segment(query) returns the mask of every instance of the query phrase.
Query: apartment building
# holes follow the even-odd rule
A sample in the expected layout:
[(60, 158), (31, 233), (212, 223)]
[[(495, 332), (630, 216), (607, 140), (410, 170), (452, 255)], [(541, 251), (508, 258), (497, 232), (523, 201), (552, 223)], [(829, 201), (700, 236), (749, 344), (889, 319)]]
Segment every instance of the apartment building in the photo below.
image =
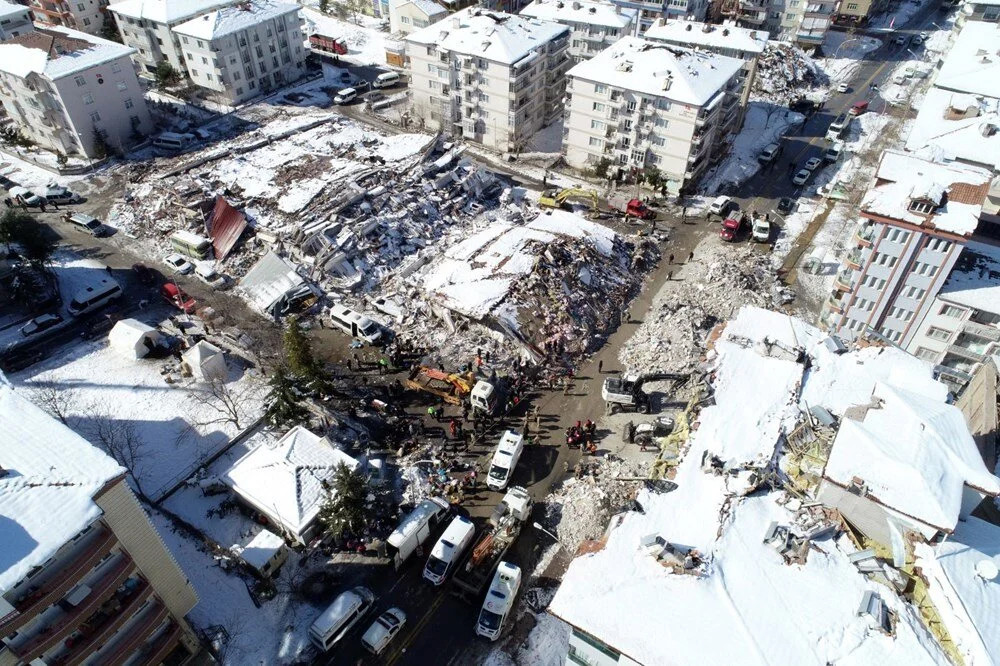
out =
[(220, 102), (233, 105), (279, 88), (305, 75), (304, 28), (298, 5), (267, 0), (253, 0), (241, 4), (214, 10), (173, 28), (173, 33), (180, 37), (187, 74), (194, 84), (212, 91)]
[(29, 6), (36, 22), (42, 27), (56, 26), (78, 30), (90, 34), (99, 34), (103, 27), (108, 0), (30, 0)]
[(127, 148), (143, 135), (152, 133), (153, 125), (130, 58), (134, 50), (121, 44), (64, 28), (47, 28), (16, 36), (0, 43), (0, 99), (7, 113), (22, 133), (42, 147), (59, 153), (98, 156), (101, 136), (109, 149), (121, 151)]
[(0, 416), (5, 428), (0, 444), (0, 521), (4, 524), (0, 566), (0, 666), (58, 664), (62, 666), (179, 663), (198, 650), (198, 642), (184, 618), (198, 601), (194, 590), (125, 481), (125, 470), (116, 462), (22, 396), (0, 377)]
[(621, 172), (653, 166), (658, 167), (670, 192), (677, 193), (694, 183), (711, 163), (723, 154), (738, 123), (743, 61), (722, 55), (660, 44), (628, 36), (597, 56), (574, 66), (568, 73), (566, 133), (563, 147), (567, 163), (578, 169), (593, 168), (602, 162)]
[(765, 30), (742, 27), (730, 20), (720, 25), (684, 20), (659, 19), (644, 33), (644, 38), (651, 41), (704, 51), (742, 60), (741, 83), (742, 93), (740, 99), (741, 112), (740, 125), (749, 100), (749, 95), (754, 82), (760, 57), (770, 36)]
[(996, 23), (1000, 22), (1000, 0), (966, 0), (956, 15), (953, 30), (957, 32), (961, 30), (968, 22), (979, 22)]
[(0, 41), (26, 33), (33, 31), (35, 27), (32, 22), (28, 8), (22, 5), (9, 3), (0, 1)]
[(569, 54), (574, 63), (592, 57), (625, 36), (635, 35), (638, 23), (638, 10), (625, 8), (606, 2), (595, 0), (536, 0), (519, 12), (524, 16), (529, 16), (536, 19), (555, 22), (569, 27), (571, 31)]
[(562, 114), (567, 69), (571, 64), (568, 54), (570, 28), (560, 24), (468, 7), (435, 24), (407, 36), (405, 46), (414, 112), (426, 128), (465, 138), (500, 152), (521, 151), (533, 134)]
[(684, 18), (701, 21), (706, 18), (709, 5), (708, 0), (611, 0), (615, 5), (625, 9), (631, 9), (639, 11), (636, 36), (638, 36), (647, 30), (658, 18)]
[(793, 42), (804, 48), (820, 46), (824, 40), (825, 36), (831, 25), (839, 0), (785, 0), (784, 8), (780, 21), (780, 29), (779, 38)]
[(215, 9), (233, 4), (237, 0), (186, 0), (179, 2), (172, 0), (125, 0), (107, 7), (117, 23), (119, 33), (124, 43), (135, 49), (134, 61), (146, 74), (153, 74), (160, 62), (166, 61), (179, 73), (186, 71), (179, 35), (172, 34), (172, 28)]
[(833, 21), (839, 25), (856, 26), (863, 26), (870, 17), (888, 10), (890, 6), (890, 0), (841, 0)]
[(991, 178), (990, 171), (955, 163), (945, 164), (930, 162), (900, 151), (885, 151), (880, 160), (873, 184), (861, 203), (861, 217), (853, 241), (855, 247), (848, 252), (820, 321), (822, 325), (846, 338), (853, 338), (871, 329), (902, 348), (909, 348), (925, 318), (930, 314), (936, 298), (970, 236), (975, 232)]
[(426, 27), (443, 19), (447, 16), (448, 10), (441, 5), (431, 0), (390, 0), (389, 9), (389, 15), (390, 33), (395, 34), (408, 34), (416, 30)]

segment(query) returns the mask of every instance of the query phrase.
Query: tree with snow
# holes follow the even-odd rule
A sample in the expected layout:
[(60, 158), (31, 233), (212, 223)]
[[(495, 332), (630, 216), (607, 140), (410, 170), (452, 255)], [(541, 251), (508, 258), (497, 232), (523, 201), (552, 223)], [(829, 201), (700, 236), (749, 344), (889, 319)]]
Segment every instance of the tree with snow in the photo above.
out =
[(302, 419), (306, 416), (306, 410), (300, 405), (301, 395), (293, 379), (285, 368), (280, 366), (273, 371), (269, 383), (270, 388), (266, 398), (267, 407), (265, 413), (265, 418), (271, 425), (279, 426)]
[(320, 509), (318, 517), (326, 532), (337, 539), (349, 534), (356, 535), (361, 534), (373, 515), (373, 510), (369, 501), (370, 492), (367, 479), (364, 474), (342, 463), (336, 469), (330, 488), (330, 492)]
[(321, 364), (313, 354), (309, 340), (300, 326), (297, 317), (288, 318), (288, 324), (283, 337), (283, 343), (287, 367), (303, 388), (311, 393), (325, 393), (328, 387), (326, 374)]

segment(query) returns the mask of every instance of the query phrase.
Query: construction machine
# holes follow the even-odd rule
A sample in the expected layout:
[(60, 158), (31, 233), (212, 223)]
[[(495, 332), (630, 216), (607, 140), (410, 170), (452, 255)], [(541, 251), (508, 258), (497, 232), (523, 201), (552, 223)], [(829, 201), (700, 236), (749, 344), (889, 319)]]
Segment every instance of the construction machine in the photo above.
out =
[(589, 204), (592, 213), (596, 215), (599, 211), (599, 199), (598, 195), (595, 191), (581, 188), (565, 188), (560, 190), (554, 189), (545, 190), (540, 197), (538, 202), (540, 207), (555, 208), (562, 208), (571, 200), (581, 200)]
[(473, 373), (451, 373), (424, 366), (420, 366), (413, 369), (404, 383), (407, 388), (432, 394), (441, 398), (446, 402), (456, 405), (461, 405), (464, 399), (472, 389), (474, 377)]
[(605, 379), (602, 388), (602, 397), (606, 404), (606, 413), (613, 414), (622, 411), (635, 411), (643, 413), (650, 413), (650, 396), (641, 389), (645, 383), (656, 381), (674, 381), (674, 388), (688, 380), (689, 374), (667, 373), (650, 373), (635, 378), (621, 377), (610, 377)]

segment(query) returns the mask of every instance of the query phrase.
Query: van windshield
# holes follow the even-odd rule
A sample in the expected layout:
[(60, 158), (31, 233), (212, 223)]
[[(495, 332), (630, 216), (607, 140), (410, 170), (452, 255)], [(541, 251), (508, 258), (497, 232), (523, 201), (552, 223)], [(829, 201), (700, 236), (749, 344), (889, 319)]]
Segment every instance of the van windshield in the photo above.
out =
[(373, 335), (377, 330), (377, 326), (374, 322), (370, 321), (359, 329), (364, 335), (369, 336)]
[(447, 570), (448, 564), (442, 560), (432, 556), (428, 560), (426, 566), (426, 570), (437, 576), (443, 576)]
[(502, 480), (506, 478), (509, 470), (507, 468), (497, 465), (492, 465), (489, 474), (490, 477), (495, 479)]
[(497, 631), (500, 627), (503, 617), (500, 615), (484, 608), (481, 612), (479, 619), (479, 625), (485, 629), (492, 631)]

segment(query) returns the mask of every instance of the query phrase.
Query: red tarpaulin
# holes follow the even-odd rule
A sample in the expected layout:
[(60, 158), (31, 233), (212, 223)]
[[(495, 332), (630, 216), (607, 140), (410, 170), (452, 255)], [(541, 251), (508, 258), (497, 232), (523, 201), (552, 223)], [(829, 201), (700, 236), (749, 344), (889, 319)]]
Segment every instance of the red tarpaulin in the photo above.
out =
[(231, 206), (223, 197), (217, 196), (214, 208), (207, 222), (207, 228), (211, 238), (216, 260), (223, 261), (232, 250), (241, 235), (247, 224), (244, 214)]

